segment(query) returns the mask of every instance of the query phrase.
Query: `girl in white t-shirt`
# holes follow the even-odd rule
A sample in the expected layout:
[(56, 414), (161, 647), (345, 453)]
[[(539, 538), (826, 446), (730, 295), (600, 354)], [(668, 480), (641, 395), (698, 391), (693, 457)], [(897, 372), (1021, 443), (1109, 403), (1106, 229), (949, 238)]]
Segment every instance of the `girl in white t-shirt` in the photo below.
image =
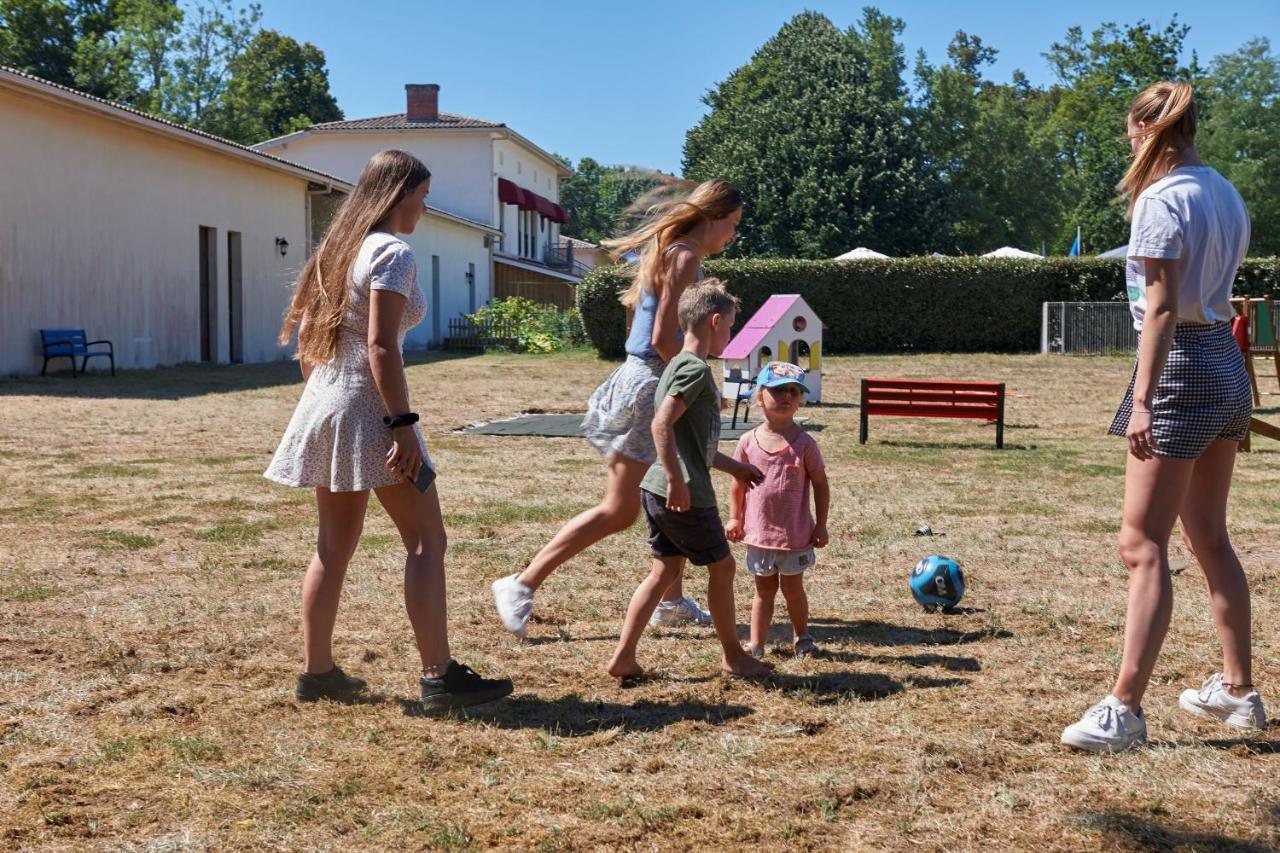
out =
[(1116, 752), (1141, 744), (1147, 738), (1142, 700), (1170, 622), (1173, 592), (1166, 553), (1174, 522), (1180, 519), (1185, 541), (1205, 573), (1223, 654), (1223, 667), (1199, 688), (1183, 691), (1178, 704), (1187, 712), (1243, 729), (1266, 726), (1262, 703), (1251, 682), (1250, 599), (1245, 574), (1228, 539), (1226, 505), (1238, 443), (1247, 436), (1253, 404), (1240, 350), (1231, 333), (1231, 283), (1248, 247), (1250, 228), (1246, 207), (1233, 186), (1199, 159), (1193, 144), (1198, 116), (1189, 84), (1162, 82), (1146, 88), (1132, 102), (1127, 121), (1134, 159), (1119, 188), (1128, 198), (1131, 217), (1128, 282), (1131, 307), (1140, 340), (1134, 375), (1109, 431), (1128, 438), (1128, 450), (1119, 552), (1129, 571), (1128, 613), (1120, 672), (1111, 693), (1063, 732), (1062, 742), (1079, 749)]

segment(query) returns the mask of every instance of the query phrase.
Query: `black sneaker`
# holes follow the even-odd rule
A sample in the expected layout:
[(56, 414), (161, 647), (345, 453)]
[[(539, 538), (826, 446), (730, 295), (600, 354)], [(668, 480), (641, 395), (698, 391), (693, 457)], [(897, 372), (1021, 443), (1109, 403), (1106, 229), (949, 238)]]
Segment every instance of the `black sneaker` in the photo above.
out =
[(302, 673), (298, 677), (295, 695), (297, 700), (307, 702), (315, 701), (322, 698), (335, 699), (347, 698), (365, 689), (367, 683), (362, 679), (346, 675), (336, 664), (333, 669), (324, 674)]
[(420, 678), (422, 708), (426, 711), (441, 711), (486, 703), (506, 696), (512, 692), (514, 683), (509, 679), (484, 679), (469, 667), (451, 659), (443, 676), (438, 678)]

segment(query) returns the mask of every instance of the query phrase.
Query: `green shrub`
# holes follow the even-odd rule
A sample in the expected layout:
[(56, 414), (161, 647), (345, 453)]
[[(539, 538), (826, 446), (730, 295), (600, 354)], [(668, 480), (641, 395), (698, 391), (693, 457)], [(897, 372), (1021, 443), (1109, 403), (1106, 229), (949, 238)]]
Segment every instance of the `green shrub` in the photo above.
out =
[[(1024, 352), (1038, 349), (1043, 301), (1107, 301), (1124, 299), (1124, 260), (1051, 258), (1035, 261), (970, 258), (904, 258), (850, 262), (767, 259), (711, 260), (704, 263), (705, 274), (722, 279), (742, 301), (739, 328), (772, 294), (799, 293), (825, 322), (824, 347), (825, 352)], [(593, 347), (604, 357), (621, 357), (625, 340), (625, 313), (616, 296), (626, 282), (620, 266), (593, 269), (577, 288), (577, 305), (584, 333)], [(1249, 258), (1239, 270), (1236, 287), (1238, 294), (1280, 296), (1280, 258)]]
[(474, 324), (488, 327), (494, 337), (510, 337), (516, 341), (515, 351), (541, 353), (556, 352), (582, 343), (577, 309), (562, 311), (553, 306), (541, 305), (526, 297), (510, 297), (487, 304), (466, 317)]

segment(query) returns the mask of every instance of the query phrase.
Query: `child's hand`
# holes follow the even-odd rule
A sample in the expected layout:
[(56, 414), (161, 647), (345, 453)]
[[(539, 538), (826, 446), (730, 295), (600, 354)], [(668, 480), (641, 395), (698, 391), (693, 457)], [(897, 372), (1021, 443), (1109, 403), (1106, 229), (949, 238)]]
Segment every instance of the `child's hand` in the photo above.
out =
[(739, 518), (730, 518), (725, 527), (726, 538), (732, 542), (740, 542), (744, 539), (745, 531), (743, 521)]
[(691, 505), (691, 496), (687, 485), (682, 479), (675, 479), (668, 483), (666, 506), (669, 510), (676, 512), (685, 512), (689, 510)]
[(747, 463), (739, 463), (739, 467), (733, 471), (733, 476), (745, 485), (750, 490), (764, 481), (765, 477), (763, 473), (754, 465)]
[(828, 532), (825, 525), (820, 525), (815, 527), (812, 537), (812, 546), (818, 548), (825, 547), (828, 543)]

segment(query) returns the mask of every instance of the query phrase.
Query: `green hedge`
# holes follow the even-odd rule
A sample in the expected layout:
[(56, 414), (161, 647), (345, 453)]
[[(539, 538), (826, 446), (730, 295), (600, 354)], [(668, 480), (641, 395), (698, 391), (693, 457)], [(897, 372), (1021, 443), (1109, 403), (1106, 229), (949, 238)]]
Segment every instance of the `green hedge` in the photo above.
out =
[[(771, 294), (799, 293), (825, 322), (824, 346), (825, 352), (1025, 352), (1038, 350), (1043, 301), (1107, 301), (1124, 299), (1124, 259), (1049, 259), (1032, 261), (970, 258), (905, 258), (851, 262), (764, 259), (712, 260), (704, 264), (705, 274), (723, 279), (744, 304), (737, 323), (740, 327)], [(622, 357), (625, 338), (625, 315), (616, 295), (626, 283), (618, 265), (594, 269), (577, 287), (577, 304), (586, 337), (603, 357)], [(1237, 294), (1280, 296), (1280, 258), (1248, 258), (1238, 272)]]

